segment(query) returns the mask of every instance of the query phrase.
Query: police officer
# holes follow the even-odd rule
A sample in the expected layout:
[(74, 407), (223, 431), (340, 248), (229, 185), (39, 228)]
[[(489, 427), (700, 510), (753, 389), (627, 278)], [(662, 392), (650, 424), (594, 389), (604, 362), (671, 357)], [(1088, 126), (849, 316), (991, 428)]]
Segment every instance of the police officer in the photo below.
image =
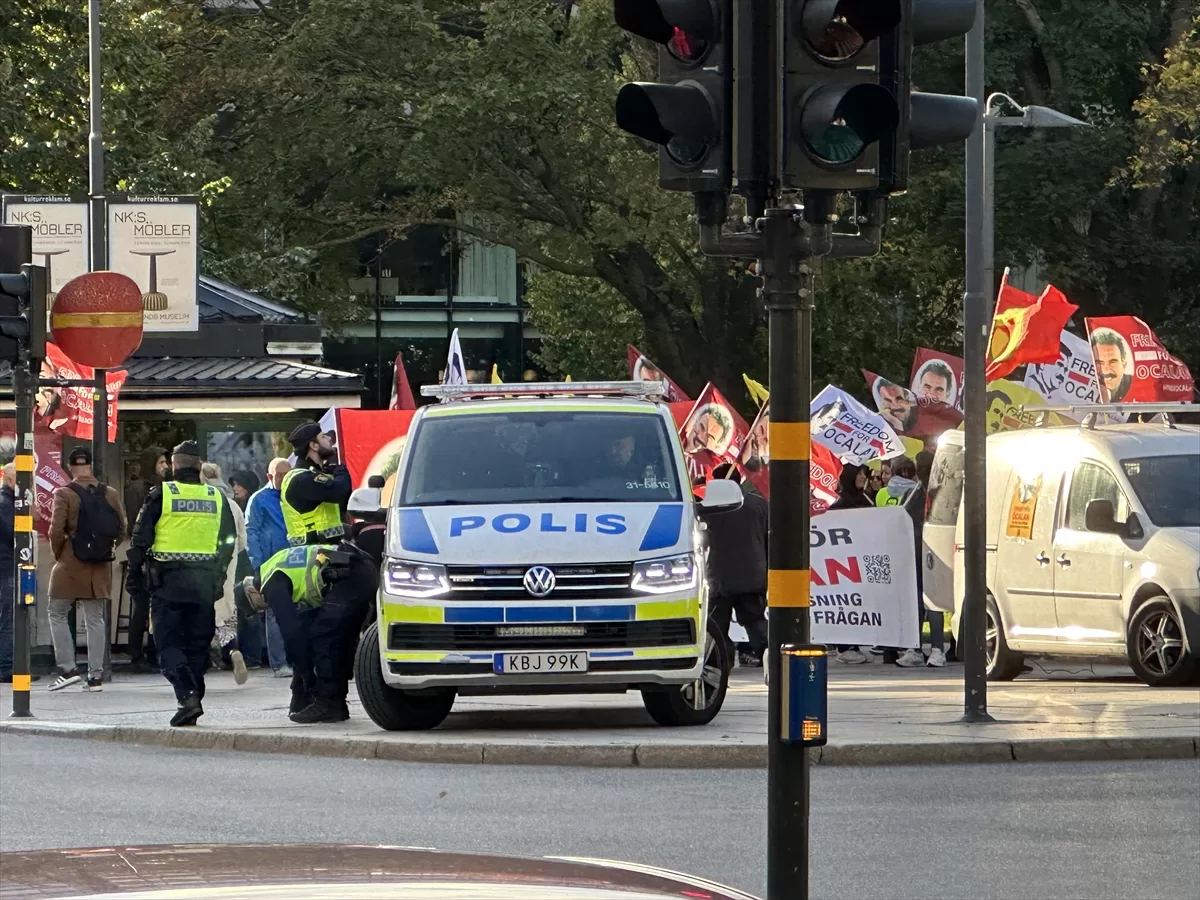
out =
[[(307, 641), (307, 651), (299, 651), (301, 659), (311, 659), (311, 667), (293, 667), (292, 698), (289, 717), (297, 723), (336, 722), (348, 719), (347, 693), (360, 630), (377, 587), (378, 571), (368, 557), (351, 544), (343, 542), (345, 511), (353, 486), (347, 468), (337, 462), (333, 441), (312, 421), (297, 427), (289, 437), (296, 455), (296, 467), (285, 475), (281, 489), (281, 506), (289, 541), (294, 547), (320, 546), (337, 551), (337, 564), (324, 572), (319, 606), (299, 611), (292, 642)], [(301, 561), (298, 554), (294, 557), (292, 571), (297, 571)]]
[(174, 688), (179, 708), (169, 723), (173, 726), (193, 726), (203, 713), (204, 675), (209, 663), (209, 649), (216, 627), (214, 603), (222, 593), (236, 538), (234, 519), (226, 500), (213, 486), (200, 484), (200, 449), (194, 441), (184, 441), (172, 453), (173, 478), (149, 490), (132, 533), (128, 561), (127, 583), (132, 597), (149, 598), (153, 634), (162, 672)]

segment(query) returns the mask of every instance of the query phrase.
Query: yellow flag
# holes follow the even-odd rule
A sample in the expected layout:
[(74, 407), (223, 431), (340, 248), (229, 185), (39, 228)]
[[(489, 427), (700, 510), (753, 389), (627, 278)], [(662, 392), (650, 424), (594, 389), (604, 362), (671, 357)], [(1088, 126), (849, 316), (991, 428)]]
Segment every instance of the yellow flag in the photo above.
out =
[(769, 391), (762, 384), (751, 378), (747, 375), (743, 373), (743, 378), (748, 391), (752, 399), (760, 407), (769, 400)]
[(572, 379), (570, 375), (569, 374), (565, 376), (565, 382), (567, 383), (571, 383)]
[[(1037, 408), (1047, 404), (1041, 395), (1019, 383), (1003, 379), (996, 379), (987, 383), (987, 430), (989, 434), (1004, 431), (1035, 427), (1041, 415)], [(1059, 413), (1048, 413), (1048, 424), (1055, 425), (1071, 424), (1073, 420)]]
[(491, 372), (490, 384), (501, 384), (503, 383), (498, 374), (498, 369), (497, 364), (493, 364)]

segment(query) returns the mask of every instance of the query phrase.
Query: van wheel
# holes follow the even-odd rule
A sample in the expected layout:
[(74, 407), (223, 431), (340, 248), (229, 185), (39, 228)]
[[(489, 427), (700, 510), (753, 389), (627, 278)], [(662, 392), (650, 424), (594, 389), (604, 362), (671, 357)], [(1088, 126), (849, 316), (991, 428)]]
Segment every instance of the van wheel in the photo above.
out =
[(1195, 656), (1187, 652), (1184, 645), (1182, 626), (1174, 606), (1166, 596), (1157, 596), (1141, 605), (1129, 621), (1127, 636), (1127, 649), (1130, 667), (1146, 685), (1160, 687), (1176, 686), (1195, 682), (1199, 666)]
[(355, 682), (359, 698), (367, 714), (376, 725), (389, 731), (430, 730), (442, 723), (449, 713), (455, 700), (455, 692), (451, 690), (405, 692), (387, 685), (383, 678), (380, 659), (378, 628), (373, 628), (365, 634), (359, 644), (355, 662)]
[(987, 598), (986, 611), (986, 632), (985, 636), (986, 658), (986, 676), (988, 681), (1012, 681), (1024, 670), (1024, 659), (1022, 655), (1009, 649), (1004, 634), (1003, 625), (993, 597), (989, 594)]
[(727, 691), (731, 660), (726, 642), (709, 624), (704, 647), (704, 664), (701, 679), (684, 685), (642, 690), (644, 707), (657, 724), (669, 727), (706, 725), (714, 719), (722, 707)]

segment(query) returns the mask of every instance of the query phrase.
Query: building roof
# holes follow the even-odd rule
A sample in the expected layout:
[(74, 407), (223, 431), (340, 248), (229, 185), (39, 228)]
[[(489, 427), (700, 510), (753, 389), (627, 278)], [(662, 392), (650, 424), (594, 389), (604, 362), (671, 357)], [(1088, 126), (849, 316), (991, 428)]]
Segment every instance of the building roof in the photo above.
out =
[(201, 322), (240, 321), (259, 321), (277, 324), (303, 323), (306, 319), (300, 312), (287, 305), (267, 299), (257, 294), (208, 276), (200, 275), (197, 294)]

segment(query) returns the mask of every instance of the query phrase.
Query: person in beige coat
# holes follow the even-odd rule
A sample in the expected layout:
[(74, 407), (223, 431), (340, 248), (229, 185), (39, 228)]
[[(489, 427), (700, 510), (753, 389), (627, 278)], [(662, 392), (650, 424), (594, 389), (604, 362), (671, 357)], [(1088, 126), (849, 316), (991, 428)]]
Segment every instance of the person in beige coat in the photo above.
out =
[[(205, 461), (201, 468), (201, 481), (219, 490), (226, 499), (235, 523), (236, 539), (233, 557), (230, 561), (222, 594), (215, 603), (215, 614), (217, 626), (211, 646), (218, 651), (236, 640), (238, 629), (238, 614), (234, 596), (235, 576), (239, 557), (248, 546), (247, 532), (244, 514), (234, 499), (232, 490), (224, 480), (219, 465)], [(248, 677), (248, 670), (243, 656), (239, 649), (232, 649), (230, 653), (236, 684), (244, 684)]]
[[(92, 489), (99, 484), (92, 471), (92, 453), (87, 447), (79, 446), (71, 450), (66, 460), (73, 484), (55, 490), (50, 531), (50, 542), (55, 561), (50, 577), (48, 616), (59, 676), (48, 686), (52, 692), (82, 681), (83, 674), (76, 665), (76, 647), (68, 626), (68, 616), (73, 606), (86, 632), (88, 657), (85, 690), (100, 690), (105, 651), (108, 638), (105, 629), (104, 606), (110, 603), (114, 595), (113, 562), (84, 562), (76, 558), (72, 542), (78, 527), (81, 500), (78, 491)], [(116, 545), (125, 540), (127, 529), (125, 513), (119, 493), (110, 486), (105, 486), (105, 499), (117, 513), (119, 528)]]

